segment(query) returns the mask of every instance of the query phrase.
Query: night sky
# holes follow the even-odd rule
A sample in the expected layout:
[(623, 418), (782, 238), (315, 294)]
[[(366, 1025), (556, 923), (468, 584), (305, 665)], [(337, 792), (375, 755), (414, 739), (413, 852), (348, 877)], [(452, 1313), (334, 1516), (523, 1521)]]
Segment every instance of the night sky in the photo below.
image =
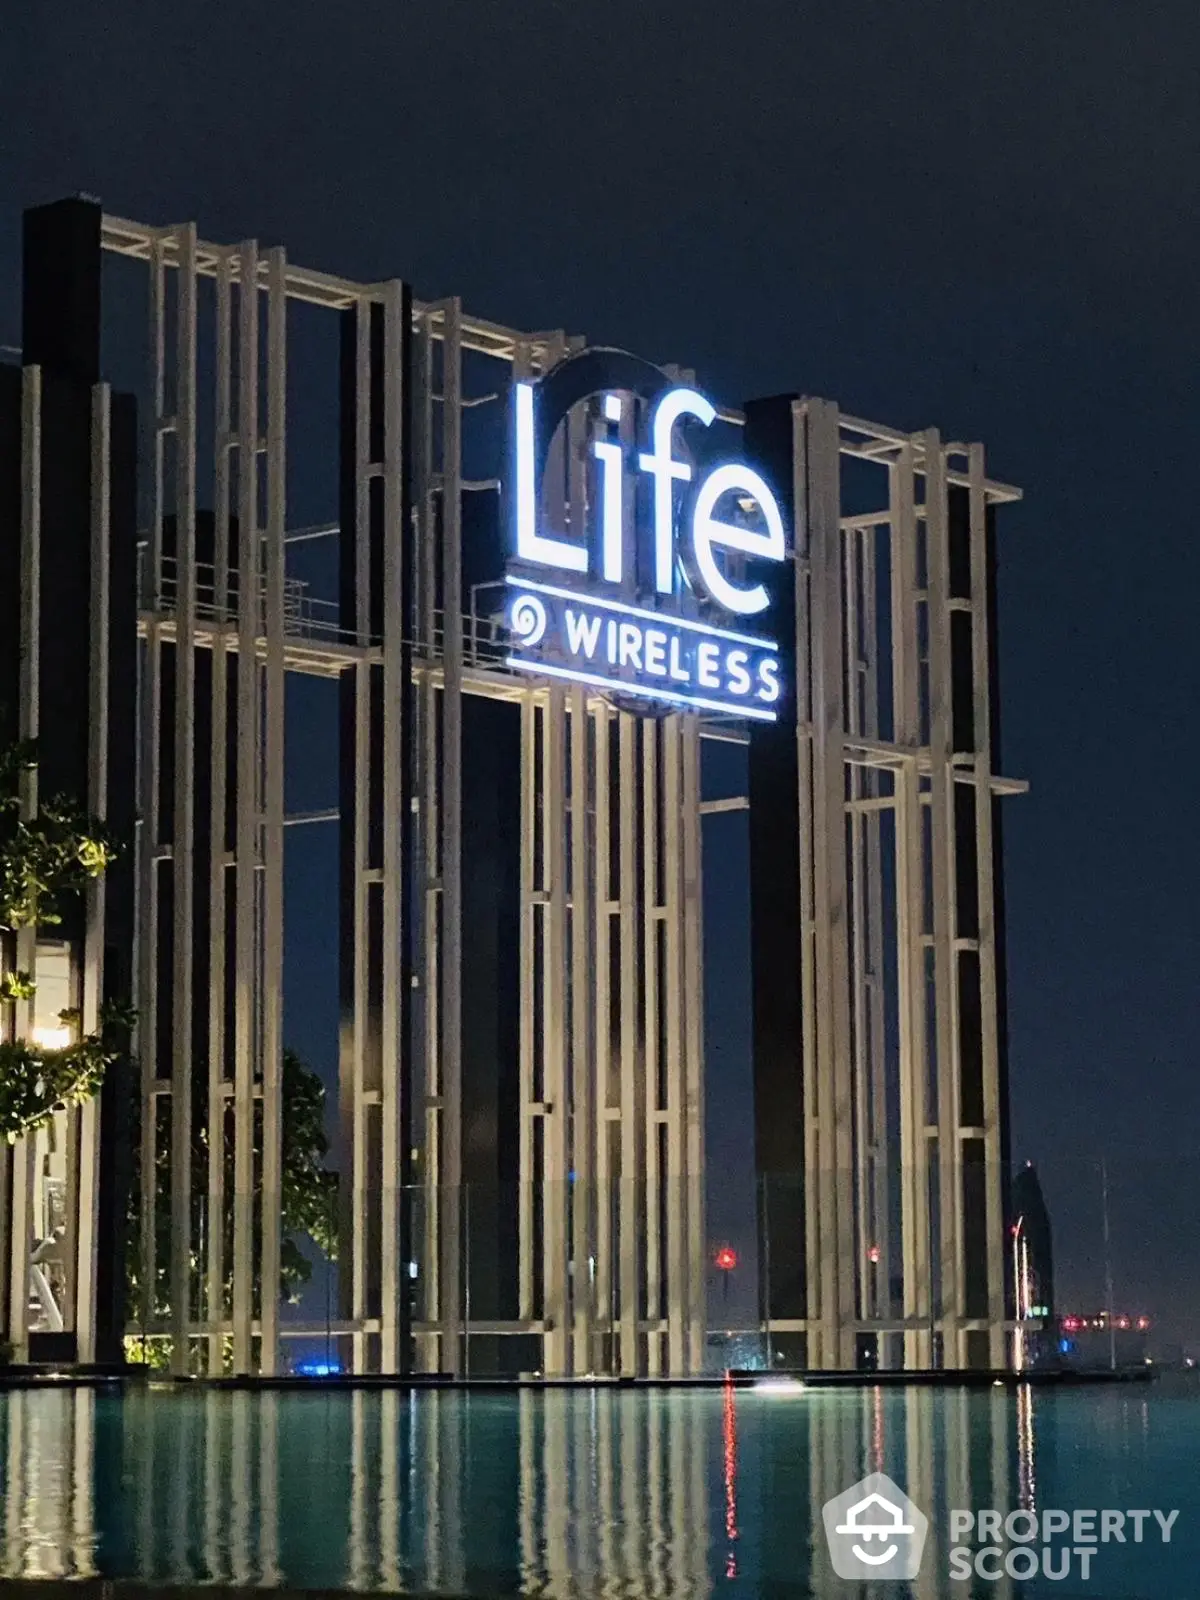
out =
[[(519, 328), (559, 327), (694, 367), (704, 388), (728, 400), (790, 389), (830, 396), (856, 415), (987, 443), (992, 475), (1023, 485), (1026, 501), (1002, 512), (1000, 617), (1005, 771), (1033, 784), (1006, 808), (1013, 1154), (1037, 1159), (1058, 1231), (1063, 1300), (1102, 1302), (1098, 1158), (1108, 1158), (1117, 1300), (1200, 1339), (1198, 903), (1195, 609), (1200, 590), (1195, 518), (1200, 197), (1200, 23), (1194, 4), (1071, 0), (854, 6), (754, 0), (734, 4), (498, 3), (494, 0), (164, 4), (42, 7), (0, 6), (0, 345), (19, 343), (17, 276), (20, 208), (80, 190), (148, 223), (196, 219), (205, 237), (285, 242), (292, 258), (362, 279), (405, 276), (423, 296), (459, 293), (473, 311)], [(719, 1018), (710, 1071), (733, 1130), (749, 1128), (743, 1024)], [(300, 1047), (330, 1056), (327, 1018)]]

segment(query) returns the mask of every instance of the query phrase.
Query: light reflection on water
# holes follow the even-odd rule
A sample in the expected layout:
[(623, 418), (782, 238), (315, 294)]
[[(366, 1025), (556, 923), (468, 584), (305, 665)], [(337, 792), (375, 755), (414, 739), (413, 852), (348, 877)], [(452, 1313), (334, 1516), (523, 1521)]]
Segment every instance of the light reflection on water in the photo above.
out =
[[(891, 1389), (819, 1389), (788, 1395), (716, 1388), (701, 1390), (268, 1393), (132, 1390), (123, 1397), (84, 1390), (17, 1390), (0, 1395), (0, 1575), (8, 1577), (113, 1577), (498, 1595), (642, 1597), (853, 1594), (829, 1569), (820, 1529), (820, 1504), (870, 1471), (883, 1470), (907, 1488), (931, 1515), (931, 1550), (912, 1593), (930, 1599), (945, 1592), (944, 1515), (949, 1508), (1187, 1504), (1180, 1485), (1152, 1496), (1177, 1443), (1195, 1436), (1196, 1402), (1126, 1392)], [(983, 1586), (989, 1596), (1009, 1592), (1004, 1581)], [(1096, 1594), (1155, 1592), (1104, 1586)]]

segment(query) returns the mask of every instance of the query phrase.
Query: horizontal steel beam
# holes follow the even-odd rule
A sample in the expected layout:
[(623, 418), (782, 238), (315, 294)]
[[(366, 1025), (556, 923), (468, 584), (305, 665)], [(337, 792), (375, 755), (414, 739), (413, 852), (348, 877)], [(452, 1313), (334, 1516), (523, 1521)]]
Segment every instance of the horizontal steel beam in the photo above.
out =
[[(287, 297), (340, 312), (365, 300), (383, 303), (386, 286), (380, 282), (363, 282), (299, 266), (289, 260), (284, 271)], [(161, 228), (106, 214), (102, 221), (101, 245), (112, 253), (149, 262), (153, 242), (161, 241), (165, 266), (177, 267), (174, 230), (170, 227)], [(519, 338), (538, 349), (549, 346), (549, 335), (523, 335), (480, 318), (462, 317), (462, 347), (500, 359), (512, 360)], [(200, 276), (216, 278), (219, 264), (230, 261), (232, 282), (239, 282), (239, 246), (196, 241), (196, 270)], [(427, 317), (436, 337), (441, 337), (443, 314), (439, 306), (413, 302), (413, 321)], [(268, 264), (265, 255), (258, 264), (257, 281), (264, 293), (268, 285)]]
[[(335, 310), (345, 310), (364, 300), (382, 302), (386, 291), (383, 283), (358, 281), (299, 266), (289, 260), (284, 270), (287, 297)], [(542, 357), (562, 335), (545, 332), (524, 333), (477, 317), (460, 314), (462, 348), (510, 362), (516, 358), (519, 346)], [(157, 227), (106, 214), (102, 221), (102, 246), (113, 253), (149, 262), (154, 244), (160, 245), (165, 266), (177, 267), (176, 229)], [(841, 413), (839, 420), (843, 436), (838, 442), (841, 453), (877, 458), (903, 446), (915, 444), (914, 471), (925, 473), (918, 436)], [(229, 263), (232, 281), (238, 281), (239, 247), (197, 240), (195, 264), (200, 276), (216, 277), (220, 264)], [(442, 304), (413, 301), (413, 324), (427, 323), (434, 338), (441, 338), (446, 313)], [(1000, 481), (986, 480), (983, 491), (993, 504), (1021, 500), (1022, 490)], [(745, 418), (738, 408), (720, 407), (717, 415), (728, 424), (741, 425)], [(961, 486), (970, 486), (969, 472), (949, 469), (946, 481)], [(268, 281), (268, 264), (265, 255), (257, 265), (257, 281), (265, 292)], [(951, 452), (966, 455), (966, 447), (951, 447)]]

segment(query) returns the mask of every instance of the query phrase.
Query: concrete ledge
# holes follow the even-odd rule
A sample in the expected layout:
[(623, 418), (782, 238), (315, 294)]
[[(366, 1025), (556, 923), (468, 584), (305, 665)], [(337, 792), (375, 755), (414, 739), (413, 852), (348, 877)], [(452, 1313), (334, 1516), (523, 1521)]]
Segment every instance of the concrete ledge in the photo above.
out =
[(77, 1388), (110, 1388), (121, 1389), (132, 1384), (144, 1382), (148, 1369), (133, 1365), (111, 1366), (88, 1366), (33, 1363), (0, 1367), (0, 1390), (34, 1387)]
[(630, 1378), (599, 1375), (575, 1378), (456, 1378), (440, 1374), (191, 1378), (151, 1372), (145, 1368), (51, 1368), (30, 1366), (0, 1369), (0, 1390), (40, 1387), (105, 1389), (121, 1392), (125, 1387), (307, 1393), (346, 1390), (505, 1392), (574, 1389), (636, 1390), (659, 1389), (723, 1389), (727, 1384), (748, 1389), (776, 1380), (794, 1380), (811, 1389), (891, 1387), (972, 1388), (1067, 1387), (1155, 1381), (1161, 1370), (1149, 1367), (1114, 1371), (1037, 1371), (1021, 1374), (1003, 1371), (942, 1370), (884, 1372), (777, 1370), (770, 1372), (733, 1369), (727, 1374), (684, 1378), (654, 1377)]

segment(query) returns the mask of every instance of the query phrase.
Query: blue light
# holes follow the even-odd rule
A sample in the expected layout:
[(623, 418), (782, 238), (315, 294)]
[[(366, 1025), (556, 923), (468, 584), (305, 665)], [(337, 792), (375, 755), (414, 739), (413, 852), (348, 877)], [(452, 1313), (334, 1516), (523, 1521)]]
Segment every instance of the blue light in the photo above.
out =
[[(715, 547), (778, 563), (787, 559), (783, 515), (772, 491), (762, 477), (745, 463), (734, 461), (713, 467), (700, 483), (691, 515), (690, 545), (697, 576), (717, 604), (734, 615), (751, 615), (768, 609), (771, 596), (762, 582), (747, 588), (731, 580), (714, 556)], [(694, 417), (707, 429), (716, 419), (716, 409), (705, 397), (687, 386), (666, 390), (654, 407), (650, 421), (652, 448), (636, 455), (637, 466), (653, 480), (652, 545), (655, 589), (663, 596), (673, 596), (677, 586), (675, 488), (695, 476), (692, 465), (672, 454), (673, 430), (684, 417)], [(573, 527), (573, 538), (564, 539), (539, 531), (535, 386), (525, 381), (513, 385), (513, 509), (517, 560), (579, 574), (589, 574), (589, 551)], [(601, 577), (609, 584), (623, 582), (626, 450), (620, 440), (603, 437), (592, 440), (591, 452), (600, 465)], [(715, 514), (718, 503), (728, 495), (757, 503), (766, 531), (721, 521)], [(603, 415), (608, 422), (619, 422), (622, 410), (619, 394), (604, 396)]]
[(777, 642), (770, 638), (743, 633), (699, 622), (686, 618), (600, 597), (587, 592), (536, 582), (511, 573), (506, 575), (506, 582), (512, 586), (614, 612), (758, 648), (777, 649)]
[(675, 423), (685, 415), (695, 416), (708, 428), (716, 416), (714, 406), (696, 391), (682, 387), (666, 392), (655, 408), (652, 423), (653, 451), (639, 455), (639, 466), (654, 478), (654, 539), (656, 588), (661, 593), (670, 594), (674, 587), (673, 535), (674, 531), (674, 483), (692, 478), (691, 466), (672, 457), (671, 436)]
[(545, 607), (536, 595), (523, 594), (514, 601), (509, 613), (509, 629), (525, 648), (531, 648), (537, 645), (545, 634), (547, 623), (547, 613)]
[(294, 1370), (296, 1375), (304, 1377), (326, 1377), (340, 1374), (342, 1370), (340, 1364), (333, 1362), (317, 1361), (300, 1362)]
[(517, 554), (520, 559), (584, 573), (588, 567), (587, 547), (539, 534), (536, 528), (537, 516), (534, 460), (535, 454), (534, 389), (529, 383), (519, 383), (514, 386), (514, 406)]
[[(639, 605), (593, 593), (591, 578), (615, 587), (623, 582), (630, 503), (623, 486), (629, 445), (603, 430), (590, 449), (599, 465), (599, 573), (591, 572), (588, 543), (573, 514), (568, 540), (540, 531), (535, 384), (517, 383), (513, 391), (515, 556), (518, 563), (558, 569), (560, 586), (509, 572), (506, 581), (519, 592), (505, 609), (513, 651), (505, 665), (540, 677), (596, 686), (632, 698), (773, 722), (783, 690), (775, 640), (678, 615), (675, 488), (696, 476), (694, 465), (673, 455), (674, 429), (687, 416), (708, 427), (717, 419), (714, 406), (695, 390), (685, 387), (668, 389), (653, 406), (650, 418), (651, 449), (635, 456), (637, 466), (654, 480), (652, 525), (654, 587), (664, 602)], [(701, 598), (706, 592), (734, 622), (768, 609), (771, 596), (765, 583), (745, 586), (723, 568), (721, 550), (782, 564), (787, 558), (783, 515), (766, 481), (747, 464), (729, 461), (704, 473), (690, 517), (688, 583)], [(756, 529), (719, 518), (719, 503), (757, 504), (761, 525)], [(623, 409), (620, 395), (607, 393), (602, 408), (606, 423), (620, 423)]]
[(582, 596), (572, 588), (536, 583), (510, 573), (506, 579), (515, 594), (507, 611), (513, 651), (505, 663), (520, 670), (596, 686), (673, 705), (726, 712), (761, 721), (774, 721), (782, 690), (774, 641), (619, 601)]
[[(701, 486), (693, 510), (693, 553), (708, 591), (726, 611), (746, 616), (765, 610), (771, 601), (767, 589), (760, 583), (746, 590), (730, 582), (712, 556), (715, 545), (779, 563), (785, 559), (786, 545), (781, 512), (762, 476), (741, 463), (730, 463), (713, 469)], [(720, 498), (732, 494), (747, 496), (758, 503), (766, 523), (766, 532), (757, 532), (718, 520), (713, 513)]]
[(622, 579), (623, 551), (623, 487), (624, 453), (621, 444), (608, 441), (596, 441), (593, 445), (593, 452), (601, 464), (602, 476), (601, 500), (602, 508), (602, 524), (603, 576), (606, 581), (619, 584)]
[(683, 706), (722, 712), (766, 722), (775, 722), (777, 718), (775, 713), (744, 704), (687, 695), (623, 680), (552, 666), (544, 662), (526, 660), (510, 655), (506, 660), (506, 665), (529, 673), (552, 676), (565, 680), (589, 684), (623, 694), (630, 694)]

